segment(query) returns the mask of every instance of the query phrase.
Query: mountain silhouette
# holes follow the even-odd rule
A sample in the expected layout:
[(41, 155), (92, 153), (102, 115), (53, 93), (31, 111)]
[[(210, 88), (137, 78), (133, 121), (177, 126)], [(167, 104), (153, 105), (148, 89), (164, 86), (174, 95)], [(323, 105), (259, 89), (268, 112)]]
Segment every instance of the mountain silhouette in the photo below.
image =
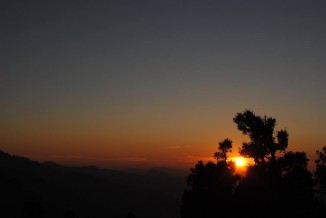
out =
[(13, 155), (0, 151), (0, 183), (2, 196), (0, 201), (0, 216), (9, 218), (30, 217), (38, 217), (57, 218), (69, 216), (72, 217), (124, 217), (127, 213), (131, 211), (138, 217), (144, 218), (148, 217), (168, 218), (179, 217), (179, 203), (184, 185), (184, 177), (166, 173), (158, 170), (154, 170), (142, 175), (113, 170), (101, 169), (94, 166), (85, 166), (79, 167), (63, 166), (54, 162), (49, 161), (42, 163), (30, 160), (27, 158)]

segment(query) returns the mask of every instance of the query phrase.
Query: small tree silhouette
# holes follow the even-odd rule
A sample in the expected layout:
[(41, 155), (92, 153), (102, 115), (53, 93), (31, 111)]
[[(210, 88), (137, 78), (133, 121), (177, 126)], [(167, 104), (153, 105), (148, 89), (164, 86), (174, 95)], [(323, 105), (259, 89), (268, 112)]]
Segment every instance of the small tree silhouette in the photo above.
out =
[(313, 211), (314, 207), (313, 184), (312, 174), (308, 171), (307, 166), (309, 161), (305, 152), (287, 152), (283, 157), (279, 158), (278, 162), (278, 166), (282, 177), (282, 185), (280, 195), (284, 203), (289, 201), (288, 206), (289, 211), (291, 209), (301, 215)]
[(317, 150), (316, 152), (317, 158), (315, 161), (316, 165), (316, 170), (315, 175), (319, 184), (320, 184), (321, 188), (326, 195), (326, 144), (322, 149), (321, 151)]
[(319, 210), (318, 210), (320, 217), (326, 217), (326, 144), (322, 149), (321, 151), (318, 150), (316, 151), (317, 159), (315, 160), (316, 166), (315, 176), (317, 184), (319, 185), (319, 189), (317, 191), (317, 197), (319, 205)]
[(222, 160), (225, 161), (227, 160), (227, 153), (232, 151), (232, 141), (230, 139), (226, 138), (224, 141), (220, 142), (219, 143), (218, 151), (214, 153), (214, 158), (218, 161)]
[(234, 162), (227, 162), (227, 152), (230, 152), (232, 147), (232, 143), (230, 139), (226, 139), (219, 143), (219, 151), (214, 154), (218, 163), (209, 162), (205, 164), (203, 161), (199, 161), (191, 171), (190, 175), (187, 178), (187, 183), (190, 189), (185, 191), (182, 198), (181, 215), (182, 218), (208, 218), (216, 215), (216, 206), (223, 207), (229, 207), (232, 202), (232, 194), (235, 184), (239, 178), (237, 175), (234, 175)]

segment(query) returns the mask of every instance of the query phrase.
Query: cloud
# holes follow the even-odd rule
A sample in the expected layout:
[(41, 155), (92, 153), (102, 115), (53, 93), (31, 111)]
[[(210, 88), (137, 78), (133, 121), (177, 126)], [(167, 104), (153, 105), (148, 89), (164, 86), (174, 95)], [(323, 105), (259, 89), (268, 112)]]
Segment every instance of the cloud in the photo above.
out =
[(185, 148), (190, 148), (193, 146), (170, 146), (166, 148), (172, 149), (176, 149)]
[(56, 154), (44, 155), (24, 154), (19, 154), (17, 155), (27, 157), (34, 160), (48, 161), (47, 160), (61, 161), (60, 160), (64, 161), (71, 160), (86, 160), (105, 161), (118, 161), (137, 162), (146, 161), (149, 159), (146, 157), (125, 157), (109, 158), (101, 157), (89, 156), (91, 157), (76, 155), (62, 155)]
[(92, 160), (109, 161), (120, 161), (137, 162), (146, 161), (149, 159), (146, 157), (124, 157), (110, 158), (94, 157), (88, 157), (88, 159)]
[(198, 161), (201, 160), (205, 162), (210, 161), (215, 161), (215, 159), (213, 157), (209, 156), (196, 156), (188, 155), (186, 158), (189, 160), (194, 160)]
[(146, 161), (149, 159), (146, 157), (121, 157), (123, 158), (119, 158), (119, 160), (127, 161), (138, 162), (142, 161)]
[(43, 155), (27, 154), (26, 153), (20, 154), (22, 153), (16, 155), (20, 156), (27, 157), (34, 160), (62, 160), (69, 159), (67, 160), (76, 159), (82, 159), (83, 157), (84, 156), (76, 155), (61, 155), (57, 154)]

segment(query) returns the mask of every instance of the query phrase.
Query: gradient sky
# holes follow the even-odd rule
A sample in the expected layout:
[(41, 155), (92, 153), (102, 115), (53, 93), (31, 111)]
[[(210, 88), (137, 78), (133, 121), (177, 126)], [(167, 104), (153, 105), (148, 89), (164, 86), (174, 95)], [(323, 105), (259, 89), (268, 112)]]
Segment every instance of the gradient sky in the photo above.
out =
[(314, 158), (315, 150), (326, 144), (326, 12), (326, 1), (274, 0), (236, 1), (200, 0), (153, 0), (71, 1), (1, 0), (0, 8), (0, 149), (8, 152), (27, 156), (36, 160), (53, 160), (66, 164), (91, 164), (113, 168), (162, 166), (189, 167), (197, 160), (211, 157), (217, 147), (217, 143), (227, 137), (234, 141), (233, 155), (237, 155), (238, 148), (246, 138), (237, 129), (232, 120), (236, 113), (249, 108), (258, 114), (275, 117), (278, 122), (277, 129), (287, 128), (289, 135), (289, 150), (306, 151), (310, 159)]

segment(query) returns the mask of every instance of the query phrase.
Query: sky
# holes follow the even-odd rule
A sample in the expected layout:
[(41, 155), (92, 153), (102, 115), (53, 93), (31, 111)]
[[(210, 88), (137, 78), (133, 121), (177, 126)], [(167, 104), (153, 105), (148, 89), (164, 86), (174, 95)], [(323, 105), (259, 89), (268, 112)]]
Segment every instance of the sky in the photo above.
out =
[(314, 0), (230, 0), (226, 1), (212, 0), (111, 0), (106, 1), (18, 0), (1, 0), (0, 8), (0, 149), (7, 152), (26, 156), (38, 161), (51, 160), (70, 165), (94, 165), (111, 168), (165, 166), (172, 167), (190, 167), (199, 159), (208, 160), (217, 149), (218, 142), (226, 138), (233, 139), (233, 151), (231, 155), (236, 157), (242, 142), (248, 140), (236, 127), (232, 117), (248, 108), (258, 115), (272, 116), (277, 119), (276, 129), (286, 128), (289, 133), (289, 150), (306, 152), (312, 161), (316, 150), (326, 145), (326, 85), (326, 2)]

